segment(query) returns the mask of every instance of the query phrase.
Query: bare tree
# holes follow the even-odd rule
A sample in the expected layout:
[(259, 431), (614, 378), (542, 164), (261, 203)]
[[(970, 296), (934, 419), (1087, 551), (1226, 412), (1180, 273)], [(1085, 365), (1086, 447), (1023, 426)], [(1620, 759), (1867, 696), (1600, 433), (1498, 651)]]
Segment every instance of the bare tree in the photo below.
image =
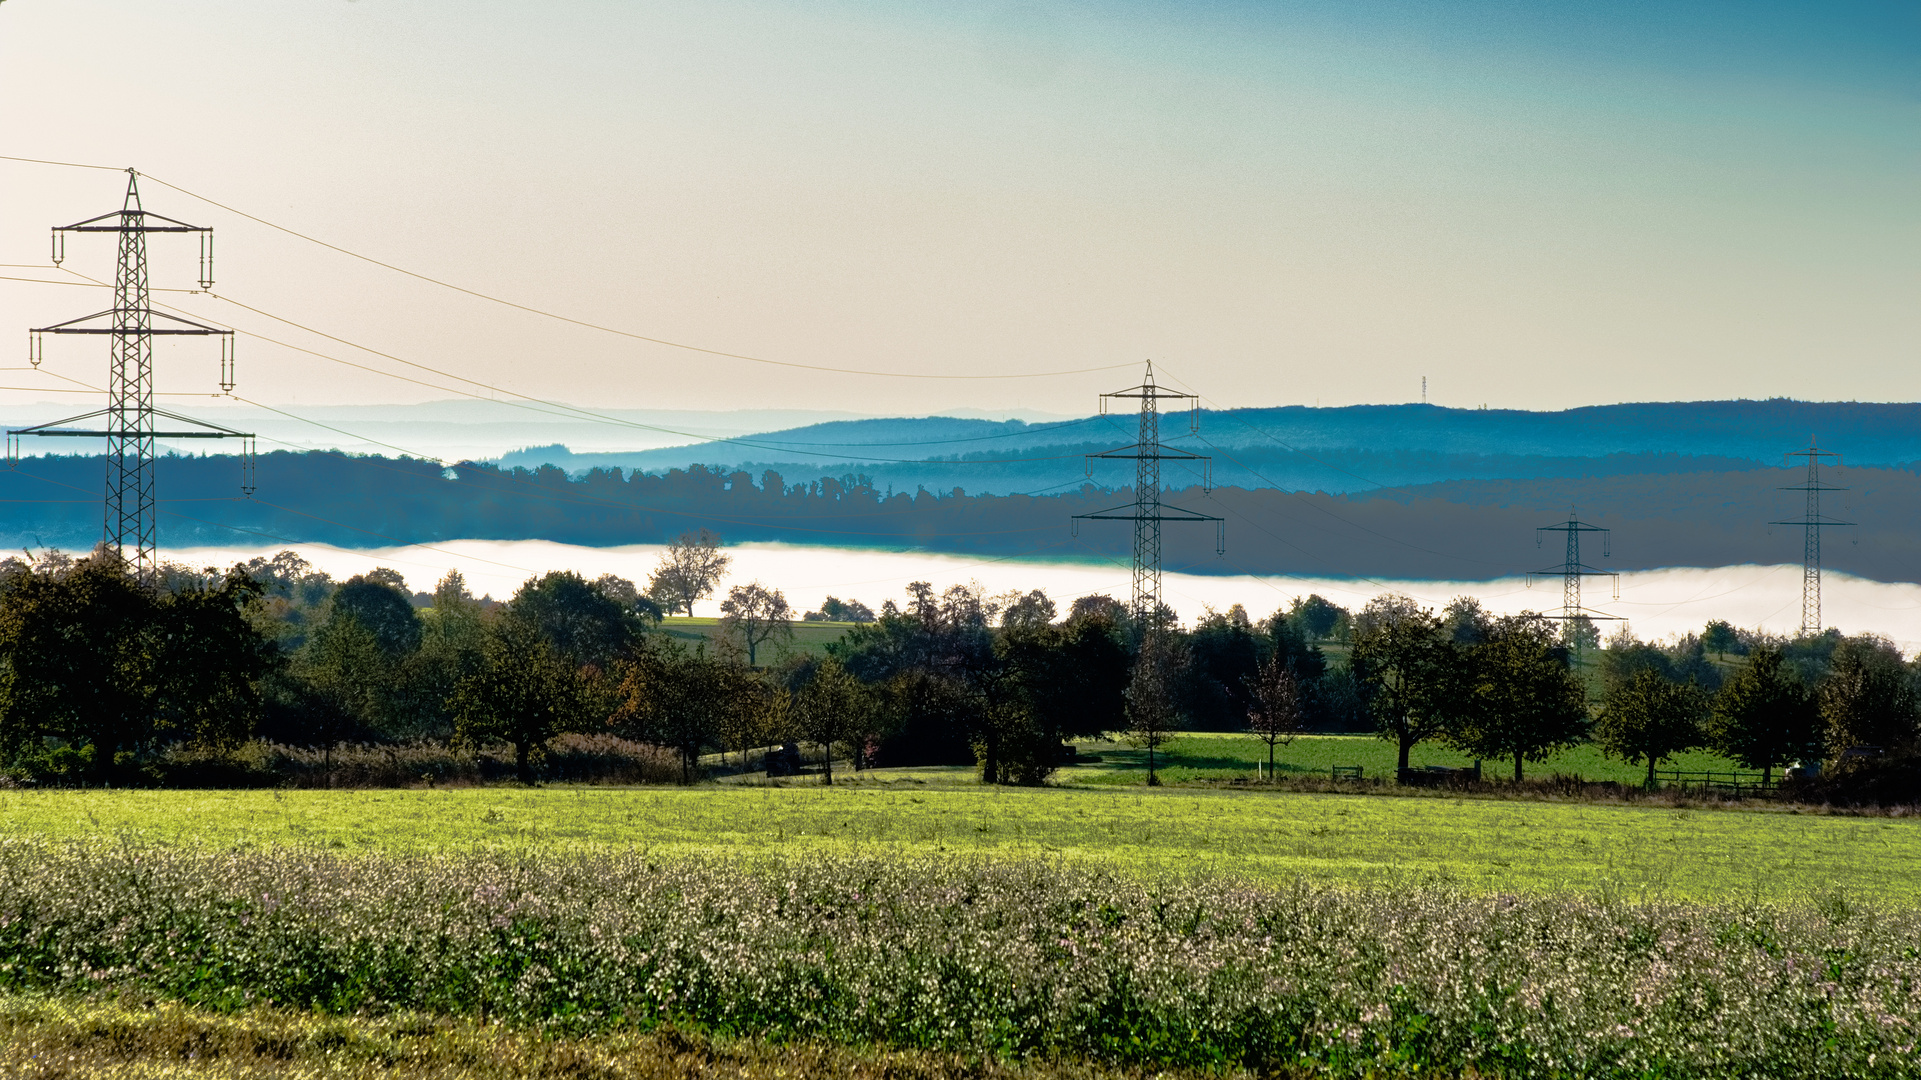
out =
[(747, 650), (749, 667), (757, 666), (757, 646), (775, 637), (791, 640), (794, 611), (780, 591), (769, 589), (757, 580), (747, 585), (738, 585), (731, 588), (727, 599), (721, 603), (723, 634), (738, 635)]
[(1128, 723), (1127, 741), (1148, 751), (1148, 786), (1160, 786), (1155, 753), (1172, 738), (1179, 716), (1175, 693), (1184, 659), (1178, 642), (1167, 632), (1151, 630), (1144, 638), (1132, 678), (1125, 692)]
[(732, 558), (721, 553), (721, 538), (703, 527), (696, 533), (684, 533), (667, 548), (648, 582), (648, 596), (670, 611), (683, 609), (691, 618), (694, 603), (711, 595)]
[(1249, 727), (1268, 747), (1267, 774), (1273, 779), (1277, 747), (1290, 745), (1301, 732), (1304, 722), (1301, 686), (1284, 657), (1277, 653), (1257, 668), (1255, 677), (1245, 680), (1250, 696)]

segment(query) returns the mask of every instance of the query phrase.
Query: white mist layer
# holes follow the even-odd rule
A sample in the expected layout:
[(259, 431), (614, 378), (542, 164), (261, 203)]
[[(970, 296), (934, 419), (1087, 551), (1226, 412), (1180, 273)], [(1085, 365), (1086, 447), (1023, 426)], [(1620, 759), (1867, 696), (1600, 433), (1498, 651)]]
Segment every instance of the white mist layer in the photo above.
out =
[[(976, 580), (990, 593), (1041, 588), (1064, 610), (1075, 597), (1099, 592), (1127, 601), (1131, 578), (1126, 563), (1062, 562), (762, 543), (732, 545), (728, 584), (757, 580), (782, 591), (799, 612), (815, 609), (828, 594), (878, 607), (884, 599), (902, 600), (907, 583), (924, 579), (939, 588)], [(542, 541), (450, 541), (443, 544), (348, 550), (316, 544), (162, 550), (162, 557), (195, 566), (223, 566), (288, 548), (338, 579), (383, 566), (399, 571), (414, 590), (429, 591), (449, 569), (459, 569), (473, 592), (505, 600), (528, 577), (554, 570), (574, 570), (590, 578), (609, 572), (644, 585), (664, 546), (585, 547)], [(1617, 601), (1608, 578), (1589, 578), (1584, 587), (1584, 607), (1621, 618), (1644, 640), (1698, 631), (1712, 619), (1788, 635), (1799, 627), (1802, 577), (1799, 565), (1625, 571)], [(1562, 581), (1504, 578), (1485, 582), (1331, 579), (1289, 576), (1167, 574), (1164, 579), (1164, 597), (1189, 622), (1209, 606), (1221, 611), (1239, 602), (1257, 619), (1311, 592), (1353, 609), (1385, 591), (1403, 592), (1437, 608), (1459, 595), (1474, 596), (1495, 613), (1561, 610)], [(1921, 584), (1876, 582), (1831, 572), (1824, 577), (1823, 624), (1851, 633), (1874, 632), (1888, 637), (1910, 653), (1921, 647)], [(718, 615), (719, 596), (695, 605), (697, 615)], [(1601, 622), (1604, 637), (1621, 624)]]

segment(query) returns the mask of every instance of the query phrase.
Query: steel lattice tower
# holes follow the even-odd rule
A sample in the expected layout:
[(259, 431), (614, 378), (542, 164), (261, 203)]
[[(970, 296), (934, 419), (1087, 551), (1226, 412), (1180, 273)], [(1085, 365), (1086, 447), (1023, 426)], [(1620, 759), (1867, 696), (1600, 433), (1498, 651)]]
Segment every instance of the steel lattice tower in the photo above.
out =
[(1580, 540), (1583, 533), (1598, 533), (1602, 536), (1604, 557), (1611, 556), (1611, 530), (1580, 521), (1571, 508), (1567, 522), (1537, 528), (1537, 547), (1541, 542), (1542, 534), (1548, 532), (1562, 532), (1566, 533), (1564, 563), (1558, 566), (1552, 566), (1530, 573), (1530, 585), (1533, 578), (1557, 576), (1563, 579), (1563, 639), (1571, 646), (1577, 646), (1575, 627), (1580, 619), (1612, 619), (1617, 617), (1589, 611), (1582, 604), (1582, 578), (1588, 576), (1605, 576), (1614, 580), (1617, 600), (1619, 574), (1588, 566), (1581, 561)]
[(1110, 398), (1139, 400), (1139, 433), (1135, 444), (1087, 456), (1090, 476), (1094, 460), (1133, 459), (1137, 464), (1133, 503), (1073, 517), (1075, 535), (1081, 520), (1128, 520), (1134, 523), (1131, 612), (1144, 626), (1158, 620), (1163, 606), (1161, 561), (1163, 522), (1216, 522), (1216, 554), (1224, 552), (1224, 519), (1163, 504), (1160, 461), (1173, 460), (1202, 462), (1203, 490), (1211, 489), (1208, 457), (1166, 447), (1160, 442), (1160, 400), (1186, 400), (1189, 404), (1189, 432), (1198, 432), (1198, 396), (1157, 387), (1149, 361), (1143, 384), (1120, 391), (1101, 395), (1101, 410), (1104, 415)]
[(1784, 455), (1789, 459), (1800, 457), (1806, 458), (1806, 479), (1802, 485), (1787, 486), (1780, 489), (1805, 492), (1806, 501), (1803, 519), (1771, 522), (1780, 525), (1801, 525), (1804, 529), (1804, 568), (1800, 633), (1804, 635), (1820, 634), (1822, 627), (1821, 602), (1821, 529), (1826, 526), (1849, 525), (1854, 523), (1822, 517), (1820, 510), (1820, 493), (1824, 491), (1844, 491), (1849, 489), (1825, 484), (1821, 481), (1819, 471), (1821, 458), (1832, 458), (1837, 467), (1842, 463), (1839, 453), (1819, 449), (1811, 436), (1809, 448)]
[[(242, 492), (252, 493), (254, 436), (154, 408), (153, 337), (168, 335), (220, 337), (222, 391), (233, 389), (233, 332), (153, 310), (151, 306), (146, 233), (195, 233), (201, 238), (199, 283), (202, 289), (212, 288), (212, 231), (143, 210), (137, 188), (137, 173), (128, 169), (128, 185), (122, 210), (54, 229), (52, 260), (58, 266), (64, 259), (65, 233), (113, 233), (119, 235), (112, 309), (31, 331), (30, 361), (37, 368), (43, 360), (42, 334), (110, 335), (107, 408), (56, 422), (8, 431), (9, 461), (18, 460), (18, 436), (104, 437), (107, 441), (104, 542), (113, 545), (143, 581), (153, 580), (157, 542), (154, 465), (157, 438), (242, 438)], [(67, 425), (104, 417), (104, 430), (79, 430)], [(157, 417), (192, 426), (189, 430), (158, 430)]]

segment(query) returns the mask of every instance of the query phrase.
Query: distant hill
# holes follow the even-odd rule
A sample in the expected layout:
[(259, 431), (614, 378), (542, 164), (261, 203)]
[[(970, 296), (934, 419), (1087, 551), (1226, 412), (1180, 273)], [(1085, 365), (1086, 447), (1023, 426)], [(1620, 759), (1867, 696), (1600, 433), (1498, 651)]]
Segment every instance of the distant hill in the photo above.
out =
[[(1213, 479), (1222, 485), (1347, 493), (1457, 480), (1548, 479), (1738, 471), (1778, 467), (1784, 452), (1803, 447), (1812, 436), (1856, 465), (1890, 467), (1921, 460), (1921, 404), (1775, 400), (1621, 404), (1550, 412), (1453, 409), (1423, 405), (1314, 408), (1300, 406), (1201, 412), (1198, 434), (1190, 434), (1185, 413), (1163, 418), (1164, 438), (1172, 445), (1213, 457)], [(1037, 424), (949, 418), (842, 420), (717, 441), (623, 453), (575, 453), (562, 443), (522, 450), (498, 458), (504, 466), (554, 465), (571, 472), (614, 467), (656, 472), (702, 464), (728, 471), (871, 476), (881, 488), (1004, 494), (1063, 490), (1088, 479), (1108, 488), (1132, 481), (1127, 463), (1102, 463), (1086, 473), (1082, 455), (1134, 441), (1135, 417), (1116, 414)], [(1170, 483), (1200, 482), (1197, 470), (1174, 466)]]

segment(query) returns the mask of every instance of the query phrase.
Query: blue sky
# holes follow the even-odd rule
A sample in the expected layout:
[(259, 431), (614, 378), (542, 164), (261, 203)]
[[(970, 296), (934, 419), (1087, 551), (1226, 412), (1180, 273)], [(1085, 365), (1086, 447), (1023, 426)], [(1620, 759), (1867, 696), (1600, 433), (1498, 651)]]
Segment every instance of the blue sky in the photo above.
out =
[[(0, 81), (0, 154), (136, 166), (162, 179), (349, 248), (535, 305), (657, 337), (807, 364), (930, 374), (1075, 369), (1150, 357), (1221, 405), (1414, 400), (1424, 374), (1439, 404), (1554, 408), (1618, 400), (1751, 396), (1911, 400), (1921, 395), (1921, 21), (1916, 5), (1716, 3), (764, 3), (542, 3), (10, 0), (0, 7)], [(320, 331), (523, 393), (638, 408), (791, 407), (916, 412), (962, 407), (1082, 412), (1127, 373), (959, 383), (828, 375), (706, 357), (555, 324), (393, 277), (160, 189), (149, 206), (221, 229), (222, 294)], [(113, 174), (0, 163), (0, 263), (41, 260), (47, 226), (117, 205)], [(445, 394), (243, 339), (243, 393), (274, 403), (408, 401)], [(91, 311), (85, 289), (0, 282), (0, 329)], [(205, 297), (179, 297), (183, 309), (377, 368), (400, 368)], [(210, 383), (196, 353), (163, 356), (162, 389)], [(77, 347), (57, 359), (72, 377), (93, 376), (104, 358)]]

